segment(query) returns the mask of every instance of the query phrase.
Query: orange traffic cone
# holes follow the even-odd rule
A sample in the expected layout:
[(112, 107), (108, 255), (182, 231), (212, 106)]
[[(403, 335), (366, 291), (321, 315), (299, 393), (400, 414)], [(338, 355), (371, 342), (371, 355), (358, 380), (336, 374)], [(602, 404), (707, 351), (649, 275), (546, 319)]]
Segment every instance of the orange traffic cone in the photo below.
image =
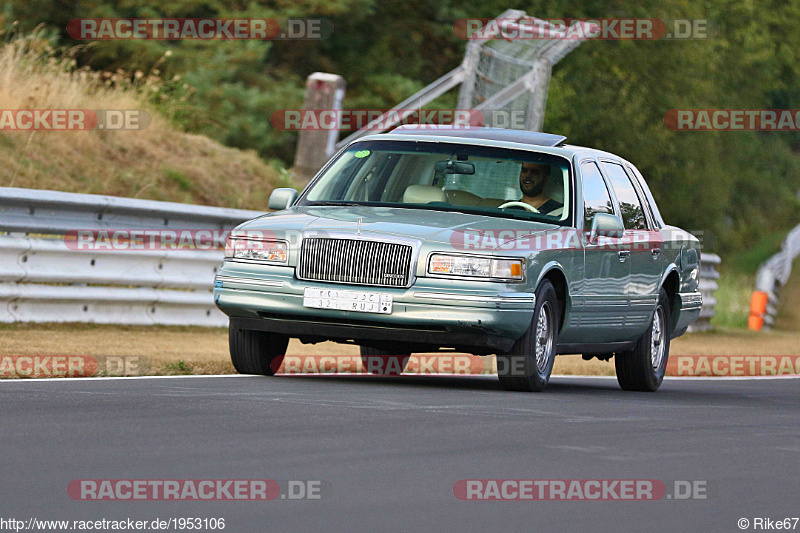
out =
[(748, 329), (758, 331), (762, 330), (764, 323), (764, 317), (766, 310), (768, 299), (768, 293), (761, 291), (753, 291), (751, 299), (750, 315), (748, 321)]

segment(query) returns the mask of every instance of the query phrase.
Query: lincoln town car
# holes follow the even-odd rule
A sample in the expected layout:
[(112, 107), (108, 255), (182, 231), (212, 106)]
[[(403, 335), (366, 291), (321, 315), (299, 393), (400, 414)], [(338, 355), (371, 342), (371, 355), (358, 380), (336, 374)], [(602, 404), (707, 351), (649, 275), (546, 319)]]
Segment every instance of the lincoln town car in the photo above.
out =
[(504, 129), (402, 126), (388, 133), (365, 136), (342, 148), (302, 190), (276, 188), (269, 199), (270, 212), (232, 230), (214, 286), (215, 305), (229, 316), (230, 355), (240, 373), (274, 375), (292, 337), (308, 344), (329, 341), (358, 345), (365, 365), (372, 358), (396, 358), (401, 369), (411, 354), (446, 351), (496, 357), (497, 373), (505, 390), (542, 391), (549, 382), (557, 354), (576, 354), (613, 362), (621, 389), (654, 392), (663, 381), (672, 339), (684, 333), (700, 314), (699, 270), (700, 244), (694, 236), (664, 221), (644, 177), (632, 162), (605, 151), (571, 145), (560, 135)]

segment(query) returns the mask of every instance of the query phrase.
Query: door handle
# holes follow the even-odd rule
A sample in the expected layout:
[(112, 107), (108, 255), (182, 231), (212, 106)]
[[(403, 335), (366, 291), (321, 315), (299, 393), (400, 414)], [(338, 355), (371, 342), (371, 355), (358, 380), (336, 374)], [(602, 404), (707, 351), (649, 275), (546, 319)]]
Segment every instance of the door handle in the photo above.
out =
[(628, 250), (623, 250), (618, 252), (618, 255), (621, 263), (624, 263), (630, 255), (632, 253)]
[(652, 256), (654, 260), (658, 259), (661, 253), (661, 249), (660, 248), (656, 248), (652, 250)]

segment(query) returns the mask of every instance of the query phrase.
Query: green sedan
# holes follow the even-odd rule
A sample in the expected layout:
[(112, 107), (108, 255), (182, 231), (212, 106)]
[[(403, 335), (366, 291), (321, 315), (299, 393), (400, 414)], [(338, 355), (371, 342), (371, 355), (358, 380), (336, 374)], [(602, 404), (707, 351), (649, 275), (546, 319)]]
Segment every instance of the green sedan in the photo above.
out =
[(300, 194), (295, 189), (275, 189), (268, 204), (275, 211), (242, 224), (231, 232), (214, 287), (215, 304), (230, 317), (230, 351), (234, 367), (241, 373), (272, 375), (285, 355), (290, 337), (308, 343), (331, 341), (360, 345), (364, 364), (375, 358), (395, 358), (402, 369), (410, 354), (453, 350), (479, 355), (496, 354), (498, 375), (504, 388), (516, 391), (542, 391), (549, 382), (556, 354), (577, 354), (615, 362), (619, 384), (624, 390), (656, 391), (662, 382), (669, 357), (670, 340), (684, 333), (700, 314), (702, 301), (699, 289), (700, 242), (692, 235), (664, 222), (645, 180), (633, 164), (608, 152), (566, 144), (565, 136), (504, 129), (402, 126), (389, 133), (373, 135), (354, 141), (333, 157)]

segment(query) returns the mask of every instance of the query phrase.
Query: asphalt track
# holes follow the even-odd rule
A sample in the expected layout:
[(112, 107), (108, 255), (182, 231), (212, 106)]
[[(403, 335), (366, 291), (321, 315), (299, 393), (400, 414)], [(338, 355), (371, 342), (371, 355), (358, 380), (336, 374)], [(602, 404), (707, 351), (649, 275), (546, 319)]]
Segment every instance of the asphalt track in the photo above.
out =
[[(237, 377), (133, 378), (0, 381), (1, 447), (0, 518), (90, 520), (131, 518), (137, 520), (177, 517), (226, 518), (226, 532), (295, 531), (740, 531), (737, 520), (758, 518), (800, 517), (800, 379), (667, 379), (658, 393), (624, 393), (611, 378), (554, 377), (545, 394), (503, 393), (494, 377)], [(317, 501), (219, 502), (91, 502), (70, 500), (66, 488), (71, 479), (239, 479), (322, 480), (328, 488), (324, 498)], [(452, 488), (459, 479), (642, 479), (706, 481), (708, 499), (643, 501), (459, 501)]]

